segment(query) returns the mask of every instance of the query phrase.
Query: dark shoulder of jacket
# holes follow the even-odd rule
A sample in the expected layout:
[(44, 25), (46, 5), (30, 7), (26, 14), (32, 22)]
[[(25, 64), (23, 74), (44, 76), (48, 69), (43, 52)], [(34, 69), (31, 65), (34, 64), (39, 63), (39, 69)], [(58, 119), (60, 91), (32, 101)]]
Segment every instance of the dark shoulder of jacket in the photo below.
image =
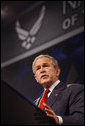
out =
[(74, 90), (72, 89), (76, 90), (74, 89), (84, 90), (84, 85), (83, 84), (73, 83), (71, 84), (67, 84), (67, 88)]
[(68, 83), (67, 86), (68, 87), (74, 86), (79, 87), (84, 87), (84, 85), (83, 84), (73, 83)]

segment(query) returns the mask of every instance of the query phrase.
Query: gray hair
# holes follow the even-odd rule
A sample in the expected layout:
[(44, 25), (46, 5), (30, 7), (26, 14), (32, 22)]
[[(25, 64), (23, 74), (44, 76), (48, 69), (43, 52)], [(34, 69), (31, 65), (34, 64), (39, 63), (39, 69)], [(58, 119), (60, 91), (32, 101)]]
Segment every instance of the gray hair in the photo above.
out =
[(53, 58), (52, 56), (46, 55), (40, 55), (36, 57), (33, 62), (32, 67), (32, 68), (34, 75), (36, 71), (35, 70), (35, 64), (36, 60), (38, 60), (40, 58), (45, 57), (49, 58), (52, 62), (53, 65), (56, 69), (58, 66), (58, 61)]

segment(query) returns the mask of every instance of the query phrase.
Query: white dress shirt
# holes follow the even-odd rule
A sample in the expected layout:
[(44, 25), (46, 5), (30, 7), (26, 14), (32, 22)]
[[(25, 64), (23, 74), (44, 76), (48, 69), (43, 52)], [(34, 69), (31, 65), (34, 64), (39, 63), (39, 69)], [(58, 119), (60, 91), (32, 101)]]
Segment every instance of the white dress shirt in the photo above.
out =
[[(48, 97), (49, 97), (53, 90), (60, 82), (60, 80), (58, 80), (49, 88), (50, 92), (48, 93)], [(59, 120), (59, 125), (63, 124), (63, 120), (62, 117), (57, 115), (57, 116)], [(46, 90), (46, 89), (45, 88), (45, 90)]]

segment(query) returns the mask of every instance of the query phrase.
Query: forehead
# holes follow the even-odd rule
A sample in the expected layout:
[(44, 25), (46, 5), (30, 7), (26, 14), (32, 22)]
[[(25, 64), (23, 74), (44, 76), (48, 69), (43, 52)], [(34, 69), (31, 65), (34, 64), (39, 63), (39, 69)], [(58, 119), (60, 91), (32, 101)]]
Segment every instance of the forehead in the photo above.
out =
[(43, 58), (38, 58), (35, 62), (35, 66), (46, 63), (50, 64), (51, 63), (51, 59), (50, 59), (47, 57), (41, 57)]

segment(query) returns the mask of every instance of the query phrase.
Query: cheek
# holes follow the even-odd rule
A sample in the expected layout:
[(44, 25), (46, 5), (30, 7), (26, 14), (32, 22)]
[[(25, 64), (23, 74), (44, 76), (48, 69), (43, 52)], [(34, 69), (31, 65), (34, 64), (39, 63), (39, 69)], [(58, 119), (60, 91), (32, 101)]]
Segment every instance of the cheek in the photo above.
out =
[(52, 79), (56, 78), (56, 71), (52, 70), (49, 72), (50, 79), (51, 78)]
[(56, 71), (52, 69), (51, 69), (48, 71), (49, 75), (53, 76), (56, 75)]

